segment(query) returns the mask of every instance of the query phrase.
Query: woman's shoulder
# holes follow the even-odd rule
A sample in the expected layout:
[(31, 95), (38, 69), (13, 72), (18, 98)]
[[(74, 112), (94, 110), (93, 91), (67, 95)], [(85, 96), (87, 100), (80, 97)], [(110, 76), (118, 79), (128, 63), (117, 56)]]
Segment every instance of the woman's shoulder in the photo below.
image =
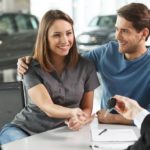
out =
[(91, 63), (90, 59), (86, 58), (87, 57), (80, 56), (79, 61), (80, 63), (87, 64), (87, 63), (90, 64)]
[(41, 81), (43, 74), (42, 70), (41, 69), (40, 65), (38, 61), (34, 59), (32, 59), (29, 65), (29, 67), (27, 71), (24, 75), (25, 82), (26, 80), (27, 82), (30, 81), (32, 83), (36, 81)]
[(40, 65), (38, 61), (34, 59), (32, 59), (29, 65), (29, 67), (39, 66)]
[(41, 69), (40, 65), (38, 61), (34, 59), (32, 59), (29, 65), (29, 67), (26, 74), (34, 74), (40, 71), (38, 70), (42, 70)]
[(94, 66), (93, 62), (89, 59), (82, 56), (80, 56), (79, 61), (79, 65), (80, 65), (84, 67), (86, 66), (87, 68), (90, 67)]

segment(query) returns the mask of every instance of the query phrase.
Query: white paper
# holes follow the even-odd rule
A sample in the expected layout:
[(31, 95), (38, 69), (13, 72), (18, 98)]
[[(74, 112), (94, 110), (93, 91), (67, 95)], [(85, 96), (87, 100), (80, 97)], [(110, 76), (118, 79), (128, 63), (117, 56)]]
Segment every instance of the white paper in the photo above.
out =
[(123, 142), (125, 143), (119, 142), (115, 143), (111, 142), (112, 143), (108, 142), (110, 143), (103, 143), (91, 144), (91, 148), (94, 150), (121, 150), (125, 149), (129, 146), (133, 144), (135, 142)]
[(92, 136), (92, 140), (95, 141), (106, 141), (104, 142), (113, 141), (115, 142), (120, 141), (126, 142), (135, 141), (137, 140), (137, 136), (136, 135), (132, 129), (107, 129), (107, 131), (102, 133), (100, 136), (99, 134), (103, 129), (100, 130), (96, 129), (91, 129)]

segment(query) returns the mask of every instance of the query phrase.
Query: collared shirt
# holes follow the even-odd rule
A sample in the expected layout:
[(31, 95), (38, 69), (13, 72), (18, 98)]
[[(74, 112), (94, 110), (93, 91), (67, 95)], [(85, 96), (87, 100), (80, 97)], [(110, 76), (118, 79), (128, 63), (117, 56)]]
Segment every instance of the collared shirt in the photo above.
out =
[[(63, 106), (71, 108), (80, 107), (80, 104), (84, 93), (90, 91), (92, 91), (99, 86), (99, 83), (94, 65), (88, 60), (84, 58), (81, 57), (76, 67), (72, 68), (66, 68), (60, 76), (54, 71), (50, 72), (45, 72), (37, 61), (33, 60), (31, 63), (27, 73), (24, 76), (24, 83), (27, 90), (35, 86), (40, 83), (41, 83), (45, 86), (51, 97), (54, 103)], [(12, 123), (18, 126), (26, 131), (31, 134), (38, 133), (64, 125), (64, 119), (54, 118), (49, 117), (43, 112), (33, 103), (31, 99), (30, 99), (28, 104), (15, 118)]]
[(135, 124), (138, 128), (141, 128), (142, 123), (145, 118), (149, 113), (147, 110), (143, 109), (142, 111), (135, 116), (135, 118), (133, 118), (133, 120)]

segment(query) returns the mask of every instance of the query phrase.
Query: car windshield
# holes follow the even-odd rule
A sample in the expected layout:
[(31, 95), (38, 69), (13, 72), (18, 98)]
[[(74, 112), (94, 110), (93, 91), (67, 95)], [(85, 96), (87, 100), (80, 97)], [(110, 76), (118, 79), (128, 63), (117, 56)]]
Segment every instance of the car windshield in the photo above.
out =
[(21, 15), (17, 15), (15, 18), (18, 29), (18, 30), (22, 32), (23, 31), (37, 29), (38, 27), (37, 21), (36, 21), (34, 17), (30, 16), (23, 15), (25, 16)]
[(13, 15), (8, 15), (4, 14), (6, 15), (1, 15), (0, 18), (0, 34), (11, 34), (17, 32), (22, 32), (30, 30), (38, 29), (38, 22), (36, 18), (34, 16), (30, 15), (19, 14)]
[(114, 28), (116, 20), (116, 15), (109, 15), (105, 16), (97, 16), (92, 19), (89, 24), (89, 27), (103, 27), (110, 28)]

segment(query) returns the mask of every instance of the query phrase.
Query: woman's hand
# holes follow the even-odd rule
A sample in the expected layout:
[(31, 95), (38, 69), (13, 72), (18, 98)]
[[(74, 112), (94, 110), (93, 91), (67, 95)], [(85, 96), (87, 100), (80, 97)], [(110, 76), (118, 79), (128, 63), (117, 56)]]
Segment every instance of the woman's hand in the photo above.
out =
[(82, 115), (78, 115), (77, 119), (76, 117), (72, 117), (65, 121), (65, 122), (70, 129), (75, 130), (75, 131), (80, 129), (81, 128), (86, 124), (89, 123), (94, 119), (95, 115), (94, 113), (92, 116), (90, 116), (84, 112), (83, 113)]

